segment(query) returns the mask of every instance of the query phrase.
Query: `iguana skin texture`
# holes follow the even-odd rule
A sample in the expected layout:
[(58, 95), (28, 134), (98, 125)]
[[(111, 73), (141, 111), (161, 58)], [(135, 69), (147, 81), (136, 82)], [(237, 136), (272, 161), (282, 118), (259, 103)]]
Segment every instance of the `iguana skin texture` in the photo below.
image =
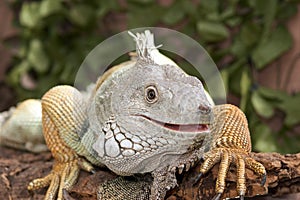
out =
[[(150, 57), (145, 48), (137, 48), (138, 54), (138, 59), (112, 68), (99, 78), (90, 97), (86, 98), (76, 89), (70, 86), (57, 86), (49, 90), (42, 98), (42, 121), (45, 140), (55, 160), (51, 173), (46, 177), (34, 180), (28, 184), (28, 190), (33, 190), (43, 187), (49, 186), (45, 199), (64, 199), (64, 190), (69, 190), (75, 183), (78, 177), (80, 169), (93, 172), (92, 165), (105, 166), (118, 175), (127, 176), (138, 174), (149, 175), (153, 178), (150, 182), (145, 180), (127, 182), (122, 177), (99, 187), (99, 199), (128, 199), (148, 199), (155, 200), (164, 198), (167, 191), (177, 185), (176, 174), (187, 170), (202, 158), (204, 159), (199, 174), (203, 174), (210, 170), (216, 163), (220, 162), (219, 173), (216, 183), (216, 194), (215, 199), (219, 199), (225, 188), (225, 178), (231, 162), (237, 166), (237, 190), (242, 200), (246, 190), (245, 181), (245, 166), (264, 177), (266, 174), (265, 167), (248, 156), (251, 149), (251, 141), (246, 118), (242, 111), (235, 106), (229, 104), (212, 106), (206, 96), (201, 82), (196, 78), (187, 75), (179, 68), (171, 64), (157, 64)], [(137, 46), (144, 45), (144, 35), (137, 35)], [(115, 190), (121, 185), (125, 190)], [(131, 196), (126, 195), (128, 191), (132, 191)]]
[(152, 181), (147, 178), (141, 178), (131, 177), (129, 178), (121, 176), (111, 181), (109, 181), (105, 183), (100, 186), (97, 192), (97, 198), (98, 200), (105, 199), (118, 200), (116, 199), (122, 200), (120, 199), (133, 200), (148, 200), (150, 197), (150, 190)]

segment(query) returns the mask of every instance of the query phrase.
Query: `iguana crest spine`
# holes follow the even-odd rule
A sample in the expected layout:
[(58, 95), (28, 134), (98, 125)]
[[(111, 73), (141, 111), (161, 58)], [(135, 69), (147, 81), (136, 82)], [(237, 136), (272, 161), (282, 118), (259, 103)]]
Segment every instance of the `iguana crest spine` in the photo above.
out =
[(148, 64), (155, 64), (154, 58), (152, 56), (151, 51), (155, 50), (162, 46), (162, 45), (155, 46), (154, 43), (154, 36), (149, 30), (145, 30), (144, 33), (136, 33), (136, 35), (129, 31), (128, 32), (129, 35), (132, 36), (136, 43), (136, 51), (138, 58), (138, 60), (146, 62)]

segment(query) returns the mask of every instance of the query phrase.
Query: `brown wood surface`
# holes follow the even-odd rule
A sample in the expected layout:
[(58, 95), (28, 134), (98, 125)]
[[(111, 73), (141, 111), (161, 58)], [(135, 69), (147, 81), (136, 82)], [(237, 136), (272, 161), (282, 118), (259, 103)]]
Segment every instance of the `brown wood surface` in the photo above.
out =
[[(47, 189), (41, 189), (30, 194), (26, 188), (30, 180), (44, 176), (50, 172), (53, 161), (49, 152), (38, 154), (29, 153), (3, 147), (0, 147), (0, 195), (1, 199), (32, 199), (37, 200), (42, 199)], [(246, 170), (247, 176), (247, 197), (253, 197), (248, 199), (274, 199), (270, 196), (277, 196), (278, 199), (300, 199), (300, 195), (296, 194), (285, 196), (288, 194), (300, 192), (300, 153), (291, 155), (281, 155), (277, 153), (252, 153), (252, 156), (266, 167), (268, 173), (266, 183), (264, 187), (260, 186), (261, 179), (250, 170)], [(214, 195), (214, 187), (218, 166), (216, 165), (211, 172), (203, 176), (199, 183), (193, 186), (191, 179), (197, 174), (198, 166), (194, 167), (188, 172), (178, 177), (179, 181), (179, 186), (168, 193), (167, 199), (171, 200), (180, 199), (211, 199)], [(115, 175), (104, 169), (97, 169), (96, 174), (90, 174), (85, 172), (81, 172), (78, 182), (71, 191), (70, 195), (75, 199), (96, 199), (96, 194), (97, 186), (107, 180), (114, 178)], [(235, 172), (235, 168), (231, 166), (227, 179), (227, 188), (223, 197), (235, 197), (237, 194), (235, 188), (235, 181), (236, 177)], [(253, 196), (265, 195), (261, 197), (255, 197)]]

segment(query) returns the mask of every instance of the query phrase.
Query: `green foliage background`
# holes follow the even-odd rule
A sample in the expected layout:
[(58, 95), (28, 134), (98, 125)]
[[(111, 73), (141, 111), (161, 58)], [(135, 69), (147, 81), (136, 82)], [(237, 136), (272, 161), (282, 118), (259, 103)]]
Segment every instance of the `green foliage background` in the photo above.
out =
[[(223, 63), (220, 67), (227, 91), (241, 98), (239, 107), (247, 114), (252, 135), (254, 151), (275, 151), (285, 153), (300, 152), (300, 141), (299, 134), (288, 137), (286, 133), (293, 130), (294, 126), (300, 123), (300, 94), (292, 95), (259, 86), (253, 76), (253, 71), (259, 71), (292, 47), (293, 40), (284, 23), (297, 12), (298, 0), (201, 0), (199, 5), (186, 0), (178, 0), (167, 6), (160, 4), (153, 0), (135, 0), (119, 1), (91, 0), (87, 1), (79, 0), (58, 0), (20, 1), (14, 0), (11, 4), (14, 10), (19, 11), (19, 18), (17, 22), (21, 32), (21, 44), (19, 53), (15, 60), (15, 64), (9, 74), (7, 80), (16, 90), (20, 99), (41, 97), (43, 93), (53, 86), (59, 84), (72, 84), (78, 68), (89, 51), (103, 40), (118, 32), (118, 28), (107, 30), (103, 21), (109, 15), (115, 13), (123, 14), (126, 18), (127, 29), (148, 26), (163, 26), (176, 29), (198, 40), (210, 54), (216, 63)], [(275, 110), (284, 113), (284, 123), (280, 130), (276, 131), (273, 130), (264, 122), (274, 116)], [(27, 73), (36, 80), (36, 87), (32, 90), (24, 89), (20, 83), (20, 77)], [(225, 40), (230, 44), (226, 46), (222, 45)], [(111, 26), (114, 26), (114, 21), (110, 21)], [(229, 61), (225, 62), (226, 58), (230, 57)]]

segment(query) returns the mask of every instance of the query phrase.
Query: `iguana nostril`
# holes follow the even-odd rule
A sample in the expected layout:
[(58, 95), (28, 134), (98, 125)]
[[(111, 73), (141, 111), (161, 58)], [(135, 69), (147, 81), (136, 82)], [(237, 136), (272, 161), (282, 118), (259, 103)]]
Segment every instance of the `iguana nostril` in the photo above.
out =
[(203, 105), (201, 105), (198, 107), (200, 111), (201, 112), (206, 114), (211, 112), (211, 108), (207, 106)]

